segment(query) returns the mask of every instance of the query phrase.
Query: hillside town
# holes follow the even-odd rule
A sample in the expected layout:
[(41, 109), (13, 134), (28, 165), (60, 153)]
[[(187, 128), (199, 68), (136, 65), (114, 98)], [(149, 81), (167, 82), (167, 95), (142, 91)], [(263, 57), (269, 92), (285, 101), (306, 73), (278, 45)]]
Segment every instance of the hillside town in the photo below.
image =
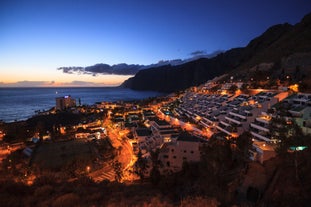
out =
[[(94, 113), (101, 111), (107, 112), (107, 116), (96, 120), (88, 120), (83, 124), (62, 126), (57, 129), (63, 135), (69, 134), (76, 139), (82, 139), (88, 141), (106, 139), (115, 147), (123, 146), (121, 141), (130, 143), (133, 153), (133, 161), (139, 152), (143, 158), (150, 161), (150, 155), (158, 149), (160, 153), (158, 158), (163, 164), (163, 173), (181, 170), (183, 161), (194, 162), (200, 160), (199, 146), (207, 142), (213, 136), (222, 139), (233, 140), (246, 132), (250, 132), (253, 147), (250, 151), (250, 159), (262, 163), (275, 155), (275, 148), (282, 138), (274, 134), (270, 128), (272, 119), (281, 118), (285, 120), (287, 124), (297, 124), (305, 136), (311, 134), (311, 120), (310, 116), (311, 102), (311, 94), (288, 90), (249, 89), (246, 94), (241, 91), (242, 83), (230, 83), (220, 84), (210, 81), (200, 86), (191, 88), (181, 93), (168, 95), (167, 97), (156, 98), (145, 105), (133, 103), (100, 103), (95, 106), (76, 107), (76, 101), (69, 96), (57, 98), (55, 110), (48, 113), (55, 113), (62, 110), (69, 110), (73, 113), (83, 113), (90, 110)], [(53, 140), (49, 133), (42, 135), (35, 133), (31, 140), (35, 143), (41, 140)], [(25, 154), (30, 156), (31, 149), (27, 148)], [(1, 140), (5, 135), (5, 131), (1, 129)], [(216, 91), (212, 91), (215, 87), (220, 88)], [(148, 176), (150, 170), (144, 173)]]
[[(106, 181), (124, 183), (133, 183), (148, 179), (155, 180), (183, 171), (187, 164), (202, 162), (204, 149), (216, 142), (228, 143), (233, 152), (243, 149), (242, 158), (225, 157), (228, 159), (242, 159), (247, 169), (253, 162), (263, 166), (281, 153), (290, 153), (303, 151), (310, 146), (301, 137), (311, 138), (311, 93), (299, 93), (297, 85), (270, 90), (266, 89), (252, 89), (244, 87), (244, 83), (231, 81), (224, 83), (219, 83), (217, 78), (199, 86), (175, 93), (138, 102), (119, 102), (113, 103), (103, 102), (90, 106), (80, 106), (72, 96), (58, 97), (54, 109), (32, 117), (41, 119), (59, 114), (88, 114), (87, 118), (79, 119), (74, 123), (59, 124), (49, 128), (42, 121), (33, 128), (26, 128), (28, 134), (15, 140), (11, 140), (13, 123), (1, 123), (0, 128), (2, 173), (9, 174), (14, 181), (31, 185), (44, 176), (54, 173), (55, 179), (71, 182), (85, 176), (96, 182)], [(244, 184), (245, 190), (253, 184)], [(269, 166), (273, 169), (277, 166)], [(241, 142), (246, 143), (241, 146)]]

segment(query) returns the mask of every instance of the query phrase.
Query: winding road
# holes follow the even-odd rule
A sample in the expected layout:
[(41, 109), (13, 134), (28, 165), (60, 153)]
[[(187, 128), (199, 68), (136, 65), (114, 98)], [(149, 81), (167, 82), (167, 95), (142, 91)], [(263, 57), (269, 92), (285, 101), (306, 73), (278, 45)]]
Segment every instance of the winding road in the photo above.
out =
[[(121, 137), (121, 135), (119, 135), (119, 129), (115, 128), (112, 127), (110, 121), (106, 119), (103, 125), (104, 125), (108, 133), (108, 136), (110, 140), (112, 145), (117, 151), (117, 155), (115, 159), (115, 161), (117, 161), (121, 163), (122, 170), (123, 172), (123, 179), (125, 180), (132, 179), (129, 175), (128, 171), (132, 166), (134, 162), (135, 158), (131, 144), (129, 142), (127, 137)], [(99, 182), (105, 180), (114, 181), (115, 179), (115, 172), (112, 165), (113, 161), (112, 163), (107, 164), (101, 169), (90, 173), (89, 175), (94, 181)]]

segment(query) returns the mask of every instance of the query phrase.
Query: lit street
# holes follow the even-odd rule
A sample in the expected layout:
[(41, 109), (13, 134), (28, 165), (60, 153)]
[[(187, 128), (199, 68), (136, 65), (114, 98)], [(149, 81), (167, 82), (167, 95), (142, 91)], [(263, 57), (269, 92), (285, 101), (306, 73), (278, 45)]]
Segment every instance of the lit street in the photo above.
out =
[[(110, 140), (112, 145), (117, 151), (116, 155), (115, 160), (121, 163), (121, 165), (123, 173), (123, 179), (126, 180), (131, 180), (133, 179), (130, 172), (129, 171), (132, 166), (135, 162), (135, 158), (131, 144), (130, 144), (125, 136), (120, 135), (118, 134), (122, 134), (117, 128), (113, 128), (110, 121), (106, 119), (103, 125), (105, 126), (108, 132), (108, 136)], [(98, 182), (106, 179), (112, 181), (116, 180), (115, 179), (115, 172), (112, 165), (113, 163), (114, 162), (110, 162), (105, 165), (102, 169), (95, 171), (89, 174), (89, 175), (93, 180)]]

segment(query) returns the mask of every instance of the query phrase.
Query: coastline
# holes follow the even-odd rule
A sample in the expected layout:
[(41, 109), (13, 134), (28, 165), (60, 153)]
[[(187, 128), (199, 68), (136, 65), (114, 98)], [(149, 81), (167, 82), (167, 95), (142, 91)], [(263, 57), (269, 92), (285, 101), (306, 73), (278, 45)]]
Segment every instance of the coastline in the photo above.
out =
[(81, 100), (81, 105), (93, 105), (99, 102), (134, 101), (163, 95), (165, 94), (153, 91), (137, 91), (122, 87), (19, 87), (3, 88), (0, 88), (0, 119), (4, 122), (11, 122), (23, 120), (26, 120), (34, 115), (36, 111), (45, 111), (50, 109), (55, 106), (55, 98), (70, 95), (77, 100), (77, 104), (79, 99)]

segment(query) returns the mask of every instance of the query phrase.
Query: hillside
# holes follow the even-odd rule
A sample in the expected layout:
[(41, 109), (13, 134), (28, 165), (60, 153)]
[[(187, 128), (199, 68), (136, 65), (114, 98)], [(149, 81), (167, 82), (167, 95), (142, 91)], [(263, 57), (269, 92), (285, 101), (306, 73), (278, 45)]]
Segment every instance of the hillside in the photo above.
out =
[[(305, 82), (306, 88), (310, 79), (311, 63), (310, 59), (311, 55), (311, 14), (307, 14), (297, 25), (281, 24), (273, 26), (268, 29), (261, 35), (252, 40), (246, 47), (240, 48), (235, 48), (222, 53), (213, 58), (208, 59), (204, 58), (176, 66), (165, 66), (152, 68), (139, 71), (134, 77), (125, 81), (122, 86), (137, 90), (152, 90), (164, 92), (171, 92), (184, 89), (193, 86), (198, 85), (225, 73), (235, 75), (244, 81), (248, 80), (251, 76), (255, 76), (257, 71), (251, 69), (263, 63), (271, 63), (265, 74), (275, 79), (280, 78), (280, 75), (297, 75), (292, 81)], [(299, 69), (299, 76), (296, 74)]]

